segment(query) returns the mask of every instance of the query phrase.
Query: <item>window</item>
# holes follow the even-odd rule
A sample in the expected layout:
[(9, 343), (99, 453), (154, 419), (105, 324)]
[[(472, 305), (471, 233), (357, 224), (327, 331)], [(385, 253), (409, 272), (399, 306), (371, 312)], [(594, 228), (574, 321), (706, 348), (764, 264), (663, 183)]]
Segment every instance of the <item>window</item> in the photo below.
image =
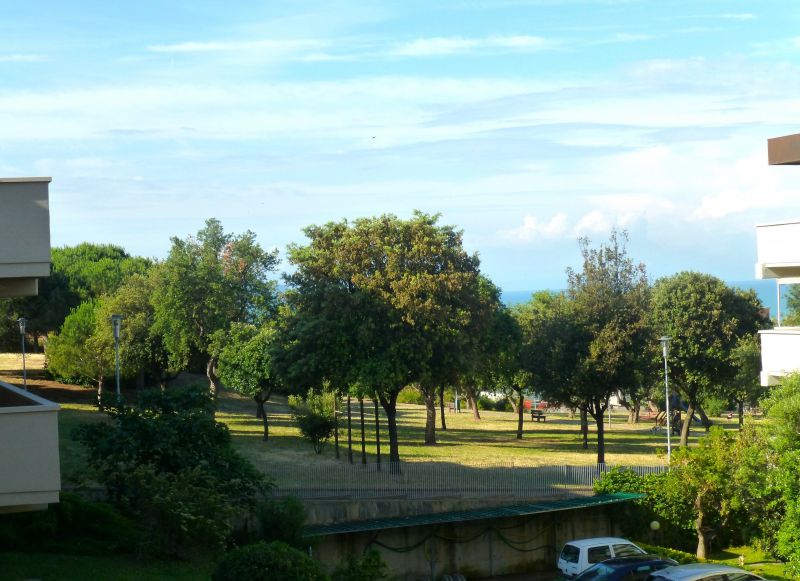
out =
[(620, 557), (633, 556), (641, 554), (644, 554), (644, 551), (635, 546), (631, 544), (615, 544), (613, 546), (615, 557)]
[(588, 563), (592, 564), (600, 562), (611, 558), (611, 551), (609, 545), (602, 545), (604, 546), (592, 547), (588, 549)]
[(578, 563), (580, 551), (577, 547), (570, 545), (565, 545), (562, 551), (561, 556), (562, 559), (570, 563)]

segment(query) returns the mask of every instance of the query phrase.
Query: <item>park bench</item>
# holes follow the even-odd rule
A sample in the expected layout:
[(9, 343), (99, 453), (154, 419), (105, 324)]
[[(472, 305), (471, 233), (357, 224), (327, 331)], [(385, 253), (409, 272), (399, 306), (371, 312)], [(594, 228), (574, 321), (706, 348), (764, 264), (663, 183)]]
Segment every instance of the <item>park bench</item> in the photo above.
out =
[(532, 421), (535, 420), (538, 422), (541, 421), (546, 421), (546, 415), (543, 410), (537, 409), (531, 409), (531, 417)]

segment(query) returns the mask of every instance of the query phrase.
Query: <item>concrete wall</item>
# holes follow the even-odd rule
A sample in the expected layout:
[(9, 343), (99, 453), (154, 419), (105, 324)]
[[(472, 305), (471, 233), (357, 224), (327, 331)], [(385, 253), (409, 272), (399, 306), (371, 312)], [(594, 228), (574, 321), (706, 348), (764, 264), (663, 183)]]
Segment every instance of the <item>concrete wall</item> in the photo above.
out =
[(37, 277), (49, 276), (50, 252), (49, 200), (48, 187), (51, 178), (0, 178), (0, 297), (35, 295), (37, 291)]
[[(505, 574), (553, 570), (558, 552), (565, 542), (574, 539), (618, 534), (613, 518), (614, 511), (625, 510), (621, 505), (610, 505), (537, 514), (528, 516), (425, 526), (417, 526), (373, 532), (353, 533), (322, 537), (312, 549), (315, 558), (330, 568), (350, 553), (361, 555), (367, 546), (375, 547), (389, 565), (393, 578), (409, 580), (436, 579), (442, 575), (460, 573), (468, 578)], [(415, 547), (407, 552), (392, 551), (376, 543), (397, 549)]]
[(0, 513), (45, 508), (48, 503), (59, 502), (60, 472), (58, 426), (58, 405), (0, 381), (0, 390), (10, 391), (12, 396), (28, 400), (28, 405), (16, 405), (0, 407)]

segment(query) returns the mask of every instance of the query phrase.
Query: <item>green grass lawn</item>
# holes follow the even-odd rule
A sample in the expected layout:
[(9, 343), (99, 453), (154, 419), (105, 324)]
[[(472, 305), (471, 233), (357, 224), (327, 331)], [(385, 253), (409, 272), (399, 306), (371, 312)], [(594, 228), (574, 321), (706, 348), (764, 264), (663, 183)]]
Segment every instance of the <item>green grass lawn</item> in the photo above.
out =
[(733, 566), (739, 567), (739, 556), (744, 554), (745, 560), (745, 568), (754, 573), (769, 579), (786, 579), (784, 572), (784, 565), (776, 561), (768, 555), (753, 548), (749, 547), (732, 547), (723, 551), (712, 553), (711, 559)]
[(188, 581), (209, 579), (213, 570), (213, 563), (193, 563), (173, 561), (167, 562), (145, 562), (122, 556), (88, 556), (9, 552), (0, 552), (0, 581), (11, 581), (37, 579), (44, 581), (130, 581), (183, 580)]

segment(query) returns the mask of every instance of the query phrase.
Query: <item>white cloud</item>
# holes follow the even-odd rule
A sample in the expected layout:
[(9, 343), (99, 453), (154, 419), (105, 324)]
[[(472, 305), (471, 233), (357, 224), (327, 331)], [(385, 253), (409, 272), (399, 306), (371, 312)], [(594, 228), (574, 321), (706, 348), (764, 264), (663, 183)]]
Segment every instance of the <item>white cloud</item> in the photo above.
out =
[(243, 41), (208, 41), (202, 42), (190, 41), (172, 44), (153, 45), (146, 47), (150, 52), (173, 53), (210, 53), (233, 52), (274, 52), (281, 53), (320, 49), (329, 45), (326, 41), (310, 39), (295, 39), (293, 40), (265, 40)]
[(756, 15), (749, 13), (729, 13), (727, 14), (722, 14), (720, 18), (726, 19), (742, 21), (746, 21), (756, 19)]
[(407, 56), (418, 57), (448, 55), (463, 53), (509, 51), (525, 52), (545, 49), (551, 47), (551, 42), (541, 37), (521, 35), (519, 36), (493, 36), (478, 38), (467, 38), (458, 36), (422, 38), (395, 46), (391, 53), (398, 56)]
[(540, 222), (536, 216), (528, 214), (524, 217), (522, 226), (512, 229), (499, 232), (501, 237), (509, 240), (525, 242), (542, 238), (551, 238), (559, 236), (566, 232), (567, 228), (567, 215), (562, 212), (556, 214), (548, 221), (544, 222)]
[(613, 225), (612, 220), (599, 210), (592, 210), (578, 220), (573, 229), (574, 236), (584, 236), (595, 233), (604, 233), (610, 231)]
[(25, 62), (44, 62), (48, 60), (47, 58), (42, 55), (34, 54), (8, 54), (6, 55), (0, 54), (0, 63)]

